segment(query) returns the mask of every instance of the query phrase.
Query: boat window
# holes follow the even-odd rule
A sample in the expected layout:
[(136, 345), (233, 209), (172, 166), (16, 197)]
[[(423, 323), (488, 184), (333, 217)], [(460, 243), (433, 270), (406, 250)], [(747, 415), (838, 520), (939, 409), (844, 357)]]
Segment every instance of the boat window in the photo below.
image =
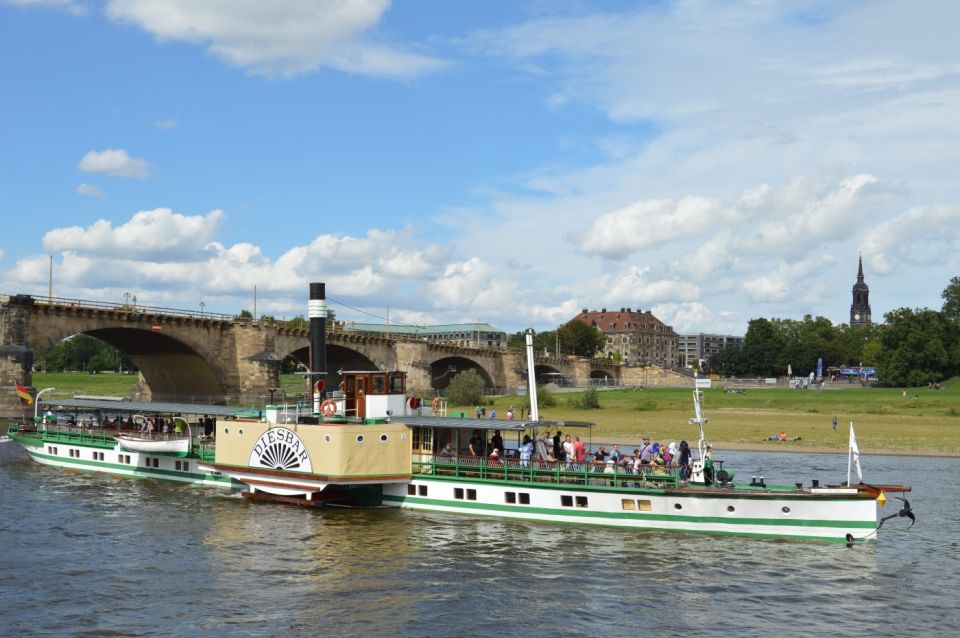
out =
[(349, 375), (345, 380), (345, 385), (344, 389), (345, 393), (349, 398), (355, 396), (355, 377)]
[(388, 435), (384, 433), (382, 434), (381, 434), (379, 438), (381, 442), (387, 442), (388, 440)]
[(680, 510), (682, 509), (682, 505), (679, 503), (675, 503), (674, 505), (675, 509)]
[(386, 390), (386, 375), (375, 375), (372, 379), (372, 388), (371, 393), (376, 394), (384, 394)]
[(416, 495), (416, 486), (412, 484), (408, 484), (407, 487), (407, 495), (411, 495), (412, 496)]
[(458, 500), (463, 500), (464, 498), (464, 489), (462, 488), (454, 488), (454, 498)]
[(785, 515), (786, 514), (790, 513), (791, 509), (787, 506), (783, 506), (785, 507), (782, 507), (782, 511)]
[(422, 440), (422, 445), (421, 449), (428, 452), (432, 451), (433, 447), (433, 428), (423, 428), (421, 436)]
[(638, 511), (652, 511), (652, 504), (650, 500), (637, 500)]
[(505, 498), (505, 502), (509, 504), (516, 504), (517, 500), (516, 493), (514, 492), (505, 492), (504, 494)]
[(525, 505), (529, 505), (530, 503), (530, 497), (529, 493), (520, 493), (519, 496), (519, 500), (520, 504)]
[(582, 508), (588, 507), (588, 498), (585, 496), (576, 496), (576, 506)]
[(573, 507), (573, 497), (570, 495), (561, 495), (561, 506), (566, 507)]
[(412, 428), (412, 434), (411, 438), (412, 442), (412, 448), (415, 450), (420, 450), (421, 448), (420, 444), (421, 432), (422, 427), (416, 427), (416, 426)]
[(419, 490), (419, 495), (422, 496), (427, 496), (428, 491), (426, 485), (420, 485), (418, 486)]
[(622, 499), (622, 510), (636, 510), (636, 504), (633, 499)]
[(404, 379), (404, 375), (401, 373), (394, 373), (389, 376), (390, 390), (390, 394), (405, 394)]
[(733, 512), (735, 511), (735, 507), (731, 505), (729, 506), (727, 506), (727, 511), (732, 513)]
[(475, 489), (467, 489), (467, 500), (473, 500), (473, 501), (477, 500), (477, 493)]

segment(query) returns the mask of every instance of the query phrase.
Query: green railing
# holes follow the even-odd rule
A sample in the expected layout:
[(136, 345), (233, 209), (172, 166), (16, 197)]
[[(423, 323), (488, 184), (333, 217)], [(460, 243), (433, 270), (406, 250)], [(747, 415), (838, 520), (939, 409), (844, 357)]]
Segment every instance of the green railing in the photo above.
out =
[(680, 485), (679, 466), (641, 466), (638, 472), (634, 472), (632, 467), (602, 462), (552, 462), (541, 460), (522, 461), (514, 458), (497, 460), (486, 457), (470, 457), (435, 455), (429, 457), (421, 454), (421, 460), (413, 462), (413, 475), (428, 474), (461, 478), (534, 482), (581, 486), (598, 486), (634, 489), (640, 487), (676, 487)]
[[(38, 430), (34, 423), (15, 422), (11, 419), (8, 423), (8, 433), (35, 437), (45, 442), (67, 445), (74, 444), (97, 447), (112, 448), (118, 443), (113, 437), (123, 432), (130, 434), (129, 430), (125, 431), (110, 427), (84, 428), (59, 424), (48, 424), (45, 428), (41, 426)], [(190, 456), (203, 461), (213, 461), (215, 457), (215, 443), (195, 437), (191, 442)], [(139, 437), (162, 440), (164, 435), (155, 433), (150, 435), (135, 433)]]

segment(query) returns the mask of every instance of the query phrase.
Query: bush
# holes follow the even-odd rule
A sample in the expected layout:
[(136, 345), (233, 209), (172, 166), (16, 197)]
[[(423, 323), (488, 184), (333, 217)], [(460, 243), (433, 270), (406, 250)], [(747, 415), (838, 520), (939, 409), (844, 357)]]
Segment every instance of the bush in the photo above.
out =
[[(556, 398), (552, 392), (542, 385), (538, 385), (537, 388), (538, 408), (555, 407), (558, 403)], [(517, 399), (517, 405), (529, 411), (530, 407), (530, 400), (529, 395), (524, 395)]]
[(452, 378), (447, 389), (448, 399), (452, 405), (478, 405), (484, 401), (483, 391), (486, 383), (475, 369), (468, 369)]
[(599, 394), (596, 388), (589, 388), (587, 391), (575, 396), (571, 400), (571, 407), (578, 409), (600, 409)]

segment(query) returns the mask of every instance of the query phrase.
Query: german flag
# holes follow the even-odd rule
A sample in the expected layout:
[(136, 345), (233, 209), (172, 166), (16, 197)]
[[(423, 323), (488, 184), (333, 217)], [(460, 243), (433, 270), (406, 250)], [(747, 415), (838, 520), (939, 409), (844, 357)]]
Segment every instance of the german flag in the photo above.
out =
[(25, 401), (29, 405), (33, 404), (34, 398), (25, 387), (19, 384), (16, 384), (16, 391), (21, 400)]

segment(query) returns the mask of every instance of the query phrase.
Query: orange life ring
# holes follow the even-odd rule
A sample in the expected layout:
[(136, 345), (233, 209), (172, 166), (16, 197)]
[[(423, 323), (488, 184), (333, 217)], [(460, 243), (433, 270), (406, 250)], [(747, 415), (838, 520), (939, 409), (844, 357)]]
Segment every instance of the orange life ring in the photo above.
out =
[(335, 400), (330, 399), (326, 399), (321, 405), (321, 410), (324, 416), (328, 417), (332, 416), (336, 413), (337, 409), (337, 405)]
[(439, 397), (434, 397), (432, 401), (432, 410), (434, 413), (439, 412), (441, 405), (441, 401)]

